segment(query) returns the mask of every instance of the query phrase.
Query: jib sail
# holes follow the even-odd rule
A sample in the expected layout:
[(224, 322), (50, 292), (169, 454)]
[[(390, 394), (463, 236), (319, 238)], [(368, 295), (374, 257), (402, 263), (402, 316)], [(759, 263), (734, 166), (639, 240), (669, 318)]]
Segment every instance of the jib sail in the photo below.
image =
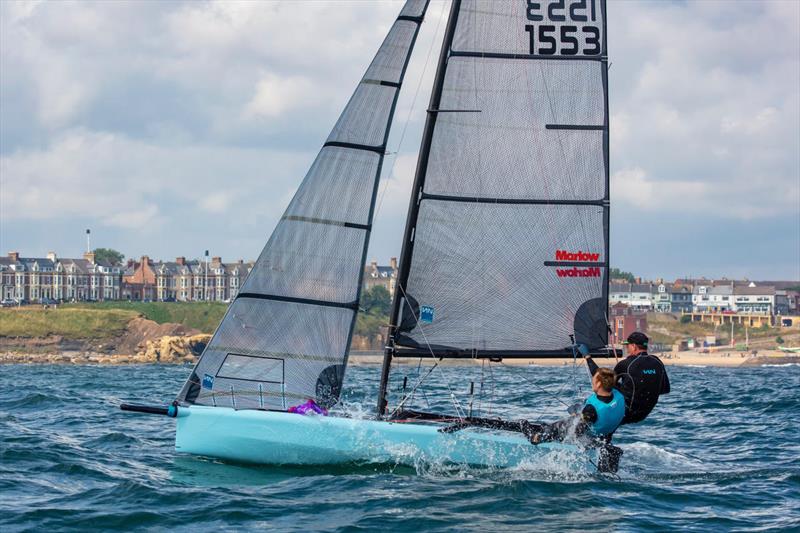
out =
[(447, 357), (522, 357), (555, 356), (570, 353), (571, 339), (595, 350), (607, 344), (608, 233), (609, 214), (607, 74), (605, 7), (604, 0), (503, 1), (487, 0), (454, 0), (425, 129), (405, 237), (392, 320), (393, 348), (387, 356), (424, 354)]
[(339, 396), (359, 300), (362, 273), (373, 216), (375, 195), (392, 117), (409, 58), (429, 0), (408, 0), (370, 65), (299, 188), (177, 399), (187, 403), (243, 408), (285, 409), (311, 397), (324, 407), (334, 404)]

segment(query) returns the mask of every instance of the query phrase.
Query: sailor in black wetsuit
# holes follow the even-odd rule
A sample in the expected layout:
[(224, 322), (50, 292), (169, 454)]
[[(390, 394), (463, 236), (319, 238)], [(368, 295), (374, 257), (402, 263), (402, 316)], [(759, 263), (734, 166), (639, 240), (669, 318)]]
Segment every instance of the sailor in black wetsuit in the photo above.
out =
[[(660, 359), (647, 353), (648, 337), (640, 332), (634, 332), (628, 337), (626, 343), (628, 356), (615, 366), (614, 371), (618, 378), (617, 387), (625, 398), (625, 415), (620, 425), (642, 422), (657, 404), (659, 396), (670, 392), (670, 385), (666, 370)], [(599, 368), (589, 355), (585, 357), (590, 374), (594, 375)]]

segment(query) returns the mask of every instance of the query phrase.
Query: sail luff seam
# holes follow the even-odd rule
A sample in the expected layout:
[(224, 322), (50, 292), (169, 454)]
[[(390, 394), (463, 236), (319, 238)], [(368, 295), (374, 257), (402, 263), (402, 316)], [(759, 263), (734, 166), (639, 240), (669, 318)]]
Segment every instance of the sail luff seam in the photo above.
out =
[[(371, 225), (374, 217), (378, 188), (383, 167), (391, 126), (399, 96), (399, 90), (406, 73), (411, 54), (417, 39), (421, 25), (428, 8), (429, 3), (427, 0), (419, 16), (412, 16), (402, 15), (398, 16), (397, 21), (410, 21), (416, 23), (416, 27), (412, 37), (409, 52), (405, 58), (389, 113), (389, 122), (384, 133), (381, 151), (375, 175), (367, 221), (370, 226), (365, 235), (361, 259), (362, 271), (366, 261), (371, 233)], [(349, 358), (349, 352), (355, 327), (356, 319), (355, 315), (350, 325), (344, 358), (345, 369)], [(359, 301), (363, 285), (363, 276), (359, 276), (356, 293)]]
[[(366, 262), (369, 243), (371, 235), (371, 227), (375, 211), (378, 190), (389, 137), (402, 82), (405, 76), (413, 49), (416, 43), (420, 28), (429, 4), (429, 0), (426, 1), (420, 15), (415, 17), (404, 15), (397, 16), (397, 21), (409, 20), (417, 24), (411, 40), (410, 46), (401, 70), (398, 83), (393, 98), (388, 117), (388, 121), (385, 131), (373, 184), (372, 193), (367, 221), (370, 227), (365, 233), (361, 259), (361, 269), (362, 273)], [(349, 354), (357, 318), (357, 311), (350, 324), (343, 361), (345, 370), (349, 359)], [(363, 283), (363, 275), (360, 275), (357, 282), (356, 293), (356, 303), (359, 304)]]
[[(398, 323), (402, 298), (398, 289), (406, 283), (410, 269), (414, 230), (419, 208), (421, 193), (423, 189), (432, 139), (437, 113), (427, 113), (415, 176), (401, 251), (401, 259), (397, 280), (397, 287), (393, 299), (389, 325), (389, 337), (383, 360), (377, 403), (377, 415), (383, 416), (386, 406), (386, 389), (390, 372), (394, 337)], [(461, 3), (461, 0), (453, 0), (444, 36), (428, 109), (439, 109), (447, 63), (451, 50)]]

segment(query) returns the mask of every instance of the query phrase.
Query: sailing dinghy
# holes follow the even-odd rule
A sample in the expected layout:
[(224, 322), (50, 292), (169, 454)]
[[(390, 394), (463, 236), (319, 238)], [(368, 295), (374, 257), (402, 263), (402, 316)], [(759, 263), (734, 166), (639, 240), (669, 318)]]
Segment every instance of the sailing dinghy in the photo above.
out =
[[(597, 353), (607, 350), (609, 188), (606, 22), (605, 0), (452, 0), (432, 92), (410, 202), (375, 415), (371, 420), (337, 413), (357, 311), (379, 180), (397, 98), (429, 0), (407, 1), (177, 399), (167, 408), (124, 404), (123, 409), (176, 417), (176, 451), (252, 463), (292, 465), (387, 462), (414, 465), (424, 461), (510, 468), (549, 453), (569, 452), (603, 469), (603, 449), (583, 449), (565, 443), (530, 444), (528, 422), (475, 417), (459, 410), (453, 415), (406, 410), (409, 393), (389, 404), (393, 362), (400, 358), (468, 358), (495, 361), (508, 358), (575, 357), (577, 349)], [(311, 399), (331, 416), (305, 416), (287, 411)]]

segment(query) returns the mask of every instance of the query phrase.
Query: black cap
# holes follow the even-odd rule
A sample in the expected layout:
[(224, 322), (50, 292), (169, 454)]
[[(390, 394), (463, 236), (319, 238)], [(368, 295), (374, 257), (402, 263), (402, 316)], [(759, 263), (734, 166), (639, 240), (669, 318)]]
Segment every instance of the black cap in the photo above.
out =
[(632, 333), (628, 336), (626, 341), (623, 342), (623, 344), (633, 344), (638, 345), (643, 347), (647, 347), (649, 341), (648, 337), (644, 334), (637, 331)]

